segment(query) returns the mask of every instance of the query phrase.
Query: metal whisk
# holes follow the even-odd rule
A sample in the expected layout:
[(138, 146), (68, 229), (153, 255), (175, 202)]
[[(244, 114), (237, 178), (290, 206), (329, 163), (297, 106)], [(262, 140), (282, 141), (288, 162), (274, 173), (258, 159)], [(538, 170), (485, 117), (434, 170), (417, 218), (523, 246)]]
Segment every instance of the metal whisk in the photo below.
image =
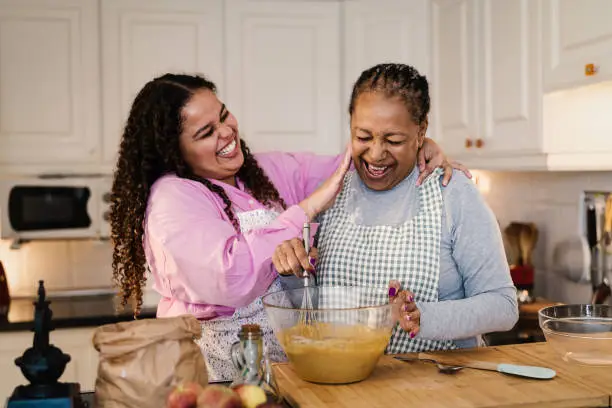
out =
[[(301, 308), (303, 311), (301, 314), (301, 324), (310, 325), (313, 323), (313, 306), (311, 289), (314, 285), (313, 284), (314, 280), (308, 270), (304, 269), (303, 273), (303, 277), (305, 289), (302, 301)], [(303, 228), (303, 235), (304, 247), (307, 255), (310, 253), (310, 223), (304, 223)]]

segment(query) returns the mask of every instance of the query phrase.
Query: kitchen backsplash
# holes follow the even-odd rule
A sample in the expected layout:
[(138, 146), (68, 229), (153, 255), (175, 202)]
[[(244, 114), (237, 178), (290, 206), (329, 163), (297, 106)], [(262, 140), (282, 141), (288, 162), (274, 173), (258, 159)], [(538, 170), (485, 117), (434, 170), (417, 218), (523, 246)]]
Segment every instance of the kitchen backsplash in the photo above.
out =
[(94, 288), (109, 287), (112, 274), (111, 270), (112, 250), (109, 242), (82, 240), (74, 241), (37, 241), (24, 243), (18, 250), (10, 250), (11, 241), (2, 241), (0, 248), (0, 259), (4, 263), (7, 274), (12, 295), (30, 295), (35, 293), (38, 279), (44, 279), (46, 288), (50, 291), (65, 290), (73, 288)]
[[(46, 288), (50, 293), (54, 292), (78, 289), (111, 289), (112, 270), (111, 266), (112, 258), (112, 249), (109, 241), (80, 240), (66, 241), (39, 241), (24, 243), (18, 251), (10, 249), (11, 241), (0, 241), (0, 259), (4, 264), (8, 279), (11, 296), (32, 296), (36, 294), (38, 279), (44, 279)], [(144, 305), (153, 305), (157, 303), (158, 296), (151, 290), (151, 283), (149, 279), (145, 293)]]
[(534, 264), (536, 268), (536, 294), (558, 301), (573, 303), (583, 303), (589, 301), (591, 294), (590, 284), (579, 284), (570, 281), (552, 271), (551, 265), (554, 248), (561, 242), (580, 232), (579, 205), (581, 194), (584, 190), (607, 191), (612, 190), (612, 172), (501, 172), (477, 171), (481, 189), (503, 228), (511, 221), (530, 221), (535, 223), (539, 230), (539, 238), (534, 254)]
[[(555, 276), (549, 269), (554, 247), (561, 241), (579, 232), (579, 201), (581, 192), (585, 190), (612, 190), (612, 172), (585, 172), (581, 173), (549, 172), (499, 172), (477, 171), (479, 186), (503, 227), (512, 221), (533, 221), (539, 227), (540, 234), (534, 255), (536, 270), (536, 293), (563, 302), (584, 302), (590, 298), (590, 285), (576, 284)], [(0, 241), (0, 259), (5, 264), (11, 291), (14, 296), (30, 296), (35, 293), (37, 280), (44, 279), (49, 291), (88, 288), (110, 288), (112, 250), (109, 242), (85, 241), (33, 242), (24, 244), (19, 250), (11, 250), (9, 241)], [(145, 304), (155, 303), (157, 298), (150, 290), (150, 281)]]

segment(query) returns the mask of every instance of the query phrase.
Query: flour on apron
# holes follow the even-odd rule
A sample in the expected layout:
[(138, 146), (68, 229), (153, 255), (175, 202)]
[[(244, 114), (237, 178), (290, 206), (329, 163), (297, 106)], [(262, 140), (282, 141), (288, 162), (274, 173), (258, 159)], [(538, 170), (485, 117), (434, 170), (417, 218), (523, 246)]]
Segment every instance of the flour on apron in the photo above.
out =
[[(260, 297), (246, 307), (236, 309), (232, 316), (218, 318), (201, 322), (202, 336), (197, 342), (203, 352), (206, 362), (210, 382), (231, 381), (239, 373), (233, 365), (230, 354), (230, 348), (238, 339), (238, 334), (243, 324), (258, 324), (262, 329), (264, 344), (264, 350), (270, 361), (286, 361), (286, 357), (272, 330)], [(240, 225), (240, 229), (242, 233), (267, 225), (278, 216), (278, 212), (264, 209), (236, 213)], [(279, 277), (269, 287), (267, 293), (278, 291), (282, 290)]]

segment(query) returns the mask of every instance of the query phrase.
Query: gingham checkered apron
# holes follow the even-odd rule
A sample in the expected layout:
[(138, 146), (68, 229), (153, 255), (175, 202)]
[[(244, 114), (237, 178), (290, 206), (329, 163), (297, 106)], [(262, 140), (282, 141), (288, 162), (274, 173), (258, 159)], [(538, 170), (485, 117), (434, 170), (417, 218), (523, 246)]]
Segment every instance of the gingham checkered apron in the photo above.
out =
[[(400, 281), (403, 289), (413, 291), (416, 301), (427, 302), (438, 302), (439, 260), (440, 255), (441, 221), (443, 204), (439, 178), (442, 169), (438, 169), (417, 188), (420, 201), (420, 208), (418, 214), (408, 221), (397, 226), (379, 225), (373, 226), (357, 225), (351, 215), (345, 209), (345, 203), (354, 191), (350, 186), (352, 178), (359, 176), (353, 171), (347, 173), (344, 182), (344, 187), (333, 206), (321, 216), (318, 241), (319, 259), (317, 267), (318, 283), (322, 286), (387, 286), (390, 280)], [(409, 334), (396, 324), (385, 352), (389, 354), (435, 350), (444, 350), (457, 348), (452, 341), (436, 341), (418, 338), (410, 339)]]
[[(249, 305), (236, 309), (232, 316), (216, 318), (212, 320), (200, 321), (202, 332), (202, 337), (195, 341), (203, 352), (208, 372), (209, 382), (232, 381), (239, 372), (232, 363), (230, 349), (233, 343), (238, 341), (238, 334), (243, 324), (257, 324), (262, 328), (264, 347), (264, 351), (272, 362), (286, 361), (286, 356), (273, 332), (262, 302), (262, 296), (258, 298)], [(242, 233), (267, 225), (278, 216), (278, 212), (271, 210), (260, 209), (252, 211), (240, 212), (236, 213), (240, 227)], [(266, 293), (270, 293), (283, 290), (278, 277), (270, 286)]]

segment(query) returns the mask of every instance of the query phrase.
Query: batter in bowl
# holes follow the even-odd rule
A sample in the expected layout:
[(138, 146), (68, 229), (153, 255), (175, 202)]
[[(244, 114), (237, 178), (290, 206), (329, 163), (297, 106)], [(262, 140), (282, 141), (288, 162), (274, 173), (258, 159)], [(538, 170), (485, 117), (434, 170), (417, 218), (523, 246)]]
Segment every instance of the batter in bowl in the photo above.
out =
[(391, 328), (372, 328), (361, 324), (344, 325), (322, 322), (314, 322), (310, 324), (302, 323), (279, 332), (279, 340), (299, 377), (306, 381), (318, 383), (337, 384), (343, 384), (362, 381), (371, 374), (384, 351), (391, 335)]

